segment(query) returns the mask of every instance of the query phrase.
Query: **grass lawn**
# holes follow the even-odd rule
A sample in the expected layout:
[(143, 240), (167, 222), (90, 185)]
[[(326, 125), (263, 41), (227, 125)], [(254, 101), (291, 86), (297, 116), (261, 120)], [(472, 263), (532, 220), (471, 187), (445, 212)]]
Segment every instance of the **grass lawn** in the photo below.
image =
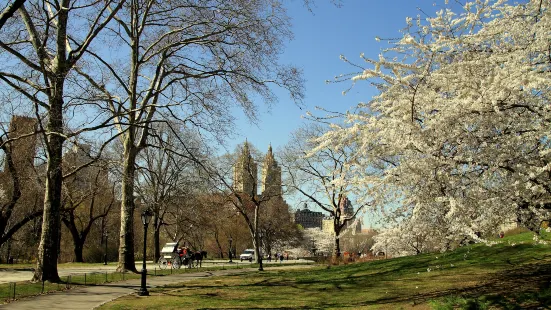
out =
[[(105, 305), (100, 309), (173, 309), (188, 308), (225, 309), (229, 308), (332, 309), (350, 308), (363, 309), (518, 309), (534, 308), (549, 309), (546, 305), (551, 304), (551, 245), (535, 244), (532, 233), (523, 233), (498, 240), (498, 244), (491, 246), (481, 244), (463, 247), (453, 252), (429, 254), (400, 258), (336, 266), (322, 266), (304, 270), (279, 270), (270, 268), (266, 271), (194, 281), (150, 290), (151, 296), (145, 298), (132, 295), (121, 298)], [(550, 234), (544, 234), (543, 240), (551, 240)]]

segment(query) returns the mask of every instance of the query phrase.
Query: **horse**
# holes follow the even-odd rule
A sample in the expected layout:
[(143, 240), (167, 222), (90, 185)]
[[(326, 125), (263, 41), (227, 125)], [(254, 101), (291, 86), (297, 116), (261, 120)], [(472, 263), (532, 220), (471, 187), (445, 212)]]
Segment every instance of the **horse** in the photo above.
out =
[(193, 253), (191, 253), (191, 261), (195, 261), (195, 266), (198, 267), (202, 267), (203, 253), (201, 253), (205, 251), (197, 251)]

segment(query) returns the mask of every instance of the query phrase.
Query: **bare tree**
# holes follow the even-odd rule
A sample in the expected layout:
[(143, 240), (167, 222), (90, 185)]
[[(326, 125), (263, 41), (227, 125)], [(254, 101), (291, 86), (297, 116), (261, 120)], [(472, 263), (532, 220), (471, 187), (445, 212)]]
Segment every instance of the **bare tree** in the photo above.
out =
[(350, 150), (345, 148), (333, 149), (329, 147), (313, 151), (316, 146), (314, 139), (322, 135), (325, 129), (322, 124), (310, 124), (296, 131), (282, 154), (282, 164), (287, 176), (286, 186), (298, 192), (307, 201), (313, 203), (328, 214), (333, 221), (333, 228), (335, 235), (333, 251), (332, 255), (335, 257), (340, 255), (340, 237), (345, 228), (349, 226), (353, 220), (357, 220), (357, 216), (364, 206), (357, 206), (353, 215), (344, 216), (342, 207), (353, 193), (350, 184), (343, 182), (336, 184), (335, 180), (342, 178), (346, 179), (345, 168), (352, 163), (349, 160)]
[(21, 7), (22, 7), (26, 0), (15, 0), (12, 2), (7, 2), (7, 6), (3, 8), (0, 14), (0, 31), (8, 19), (12, 17), (17, 10)]
[[(281, 193), (273, 192), (266, 192), (261, 195), (257, 194), (258, 181), (257, 172), (257, 163), (255, 159), (251, 154), (249, 146), (246, 141), (242, 148), (238, 147), (237, 156), (228, 155), (217, 158), (216, 163), (206, 158), (198, 158), (195, 154), (191, 154), (188, 149), (184, 150), (201, 168), (210, 180), (224, 202), (225, 206), (238, 212), (244, 220), (252, 239), (253, 245), (259, 266), (259, 270), (263, 270), (261, 246), (261, 236), (262, 232), (261, 227), (261, 212), (263, 208), (269, 201), (281, 198)], [(234, 180), (229, 180), (227, 176), (238, 170), (241, 174), (239, 177), (234, 174)]]
[(300, 240), (301, 233), (298, 228), (293, 222), (290, 217), (291, 216), (288, 204), (280, 197), (274, 197), (265, 203), (262, 209), (262, 219), (260, 227), (260, 231), (262, 232), (262, 246), (264, 249), (266, 254), (271, 254), (273, 249), (282, 248), (285, 246), (292, 246), (297, 244)]
[(27, 118), (13, 117), (8, 130), (4, 130), (2, 136), (0, 136), (0, 148), (4, 154), (4, 164), (5, 168), (2, 174), (2, 183), (0, 183), (0, 245), (2, 245), (10, 240), (14, 235), (18, 231), (27, 223), (32, 220), (41, 216), (42, 212), (42, 208), (24, 208), (21, 204), (21, 198), (24, 190), (27, 198), (37, 194), (38, 186), (34, 186), (33, 178), (35, 177), (32, 163), (36, 141), (34, 130), (36, 122)]
[[(73, 240), (75, 260), (77, 262), (84, 262), (83, 251), (86, 240), (91, 230), (98, 220), (103, 219), (109, 214), (115, 202), (114, 189), (109, 181), (107, 161), (101, 160), (92, 165), (88, 166), (70, 177), (64, 180), (62, 211), (61, 219), (69, 231)], [(80, 165), (91, 160), (90, 156), (79, 149), (76, 150), (66, 155), (64, 159), (64, 165)]]
[[(154, 257), (156, 262), (160, 257), (160, 236), (162, 227), (171, 224), (177, 224), (175, 215), (166, 220), (164, 215), (179, 213), (184, 208), (194, 208), (190, 204), (181, 201), (195, 201), (195, 197), (201, 189), (201, 181), (195, 172), (195, 163), (188, 158), (178, 155), (171, 150), (178, 149), (179, 140), (166, 124), (159, 123), (152, 126), (149, 140), (152, 147), (145, 148), (138, 156), (137, 163), (136, 193), (141, 202), (153, 211), (154, 249)], [(192, 141), (191, 132), (180, 131), (176, 133), (185, 141)]]
[(60, 219), (61, 194), (63, 171), (61, 163), (63, 145), (67, 138), (98, 127), (94, 126), (69, 133), (65, 131), (64, 112), (67, 108), (65, 91), (67, 79), (81, 58), (97, 36), (121, 8), (124, 1), (86, 1), (77, 3), (66, 0), (52, 2), (36, 0), (27, 2), (19, 8), (19, 18), (2, 32), (0, 38), (0, 46), (5, 52), (2, 66), (0, 70), (0, 80), (19, 93), (21, 97), (32, 103), (39, 123), (39, 130), (46, 146), (47, 161), (46, 166), (45, 192), (41, 238), (38, 253), (37, 265), (33, 279), (37, 281), (44, 280), (59, 281), (57, 265)]
[[(116, 16), (117, 25), (110, 28), (113, 39), (107, 43), (122, 47), (120, 54), (107, 56), (107, 52), (89, 52), (96, 58), (98, 66), (87, 68), (80, 73), (101, 92), (101, 99), (116, 117), (114, 123), (122, 134), (123, 160), (121, 223), (119, 258), (119, 269), (135, 271), (133, 222), (136, 167), (136, 157), (148, 145), (151, 123), (168, 120), (195, 127), (204, 134), (208, 132), (221, 139), (231, 131), (233, 118), (228, 112), (230, 106), (239, 106), (254, 120), (256, 111), (252, 96), (272, 102), (275, 97), (269, 85), (276, 85), (287, 89), (294, 100), (302, 100), (301, 74), (296, 68), (283, 66), (278, 63), (278, 57), (284, 39), (290, 36), (289, 23), (280, 2), (273, 0), (249, 1), (215, 1), (211, 0), (151, 1), (136, 0), (131, 2)], [(117, 117), (122, 113), (129, 113), (123, 117)]]

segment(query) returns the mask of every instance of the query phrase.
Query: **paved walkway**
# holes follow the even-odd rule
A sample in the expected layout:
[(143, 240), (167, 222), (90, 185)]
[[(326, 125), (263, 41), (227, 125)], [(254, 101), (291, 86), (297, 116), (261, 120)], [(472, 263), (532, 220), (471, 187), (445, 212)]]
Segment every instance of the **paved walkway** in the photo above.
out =
[[(0, 309), (38, 309), (42, 310), (65, 309), (95, 309), (103, 304), (123, 296), (135, 293), (140, 288), (140, 279), (134, 279), (132, 280), (123, 281), (97, 286), (91, 286), (75, 288), (70, 290), (52, 293), (29, 298), (7, 304), (0, 305)], [(247, 268), (243, 269), (231, 269), (178, 274), (164, 276), (148, 277), (147, 282), (148, 288), (189, 281), (201, 278), (251, 272), (257, 271), (257, 268)], [(283, 266), (272, 269), (275, 270), (301, 268), (309, 268), (314, 265), (294, 265), (292, 266)], [(268, 267), (266, 271), (271, 270)]]

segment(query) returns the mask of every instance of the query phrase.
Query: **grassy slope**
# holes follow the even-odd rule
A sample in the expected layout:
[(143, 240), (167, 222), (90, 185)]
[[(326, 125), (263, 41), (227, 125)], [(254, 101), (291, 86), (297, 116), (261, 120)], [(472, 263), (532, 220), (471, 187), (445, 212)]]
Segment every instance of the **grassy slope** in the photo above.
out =
[[(551, 304), (551, 291), (549, 287), (551, 276), (551, 245), (534, 244), (531, 232), (500, 239), (502, 243), (491, 246), (477, 245), (463, 247), (454, 252), (431, 254), (331, 267), (319, 267), (305, 271), (273, 271), (195, 281), (152, 290), (152, 296), (145, 299), (128, 296), (105, 305), (102, 309), (175, 309), (183, 307), (190, 308), (325, 308), (386, 309), (407, 308), (424, 309), (429, 308), (450, 309), (457, 307), (469, 309), (484, 308), (498, 308), (521, 309)], [(544, 239), (549, 240), (551, 236), (547, 235)]]

